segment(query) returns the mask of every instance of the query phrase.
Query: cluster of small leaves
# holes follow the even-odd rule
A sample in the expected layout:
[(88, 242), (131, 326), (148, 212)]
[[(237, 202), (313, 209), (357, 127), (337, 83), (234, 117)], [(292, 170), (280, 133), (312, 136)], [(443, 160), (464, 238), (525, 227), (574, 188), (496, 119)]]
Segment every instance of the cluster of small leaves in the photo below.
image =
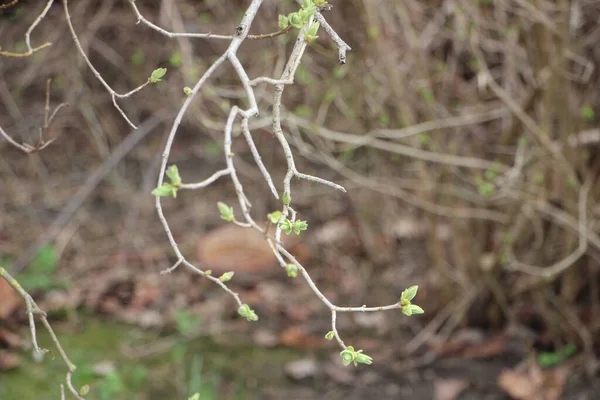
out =
[(308, 226), (307, 221), (300, 220), (292, 221), (287, 218), (279, 222), (279, 226), (287, 236), (293, 232), (297, 235), (299, 235), (301, 231), (307, 230)]
[(406, 315), (406, 316), (410, 316), (414, 314), (423, 314), (424, 310), (417, 305), (410, 303), (415, 297), (418, 291), (418, 287), (419, 286), (415, 285), (408, 288), (401, 293), (400, 302), (401, 309), (402, 313)]
[(287, 276), (291, 278), (296, 278), (298, 274), (298, 267), (294, 264), (287, 264), (286, 267)]
[(303, 0), (301, 7), (298, 12), (291, 13), (286, 16), (282, 15), (279, 15), (278, 25), (281, 30), (287, 29), (290, 25), (297, 29), (305, 28), (304, 33), (307, 41), (312, 42), (318, 38), (317, 33), (320, 26), (317, 22), (311, 23), (307, 28), (306, 26), (310, 19), (317, 11), (317, 7), (326, 4), (327, 2), (323, 0)]
[(251, 322), (257, 321), (259, 319), (257, 315), (254, 310), (253, 310), (246, 304), (241, 304), (243, 305), (238, 308), (238, 314), (246, 319)]
[(166, 174), (170, 181), (170, 183), (165, 182), (159, 187), (155, 188), (152, 192), (153, 195), (163, 197), (171, 196), (176, 198), (177, 194), (177, 191), (181, 185), (182, 180), (179, 174), (178, 169), (176, 165), (173, 165), (167, 169)]
[(160, 82), (167, 72), (167, 68), (159, 68), (154, 70), (148, 80), (151, 83), (156, 83)]
[(231, 207), (224, 203), (218, 201), (217, 205), (220, 213), (220, 218), (228, 222), (232, 222), (234, 220), (234, 216), (233, 207)]
[(353, 346), (347, 346), (344, 350), (339, 353), (342, 359), (342, 363), (347, 366), (353, 363), (356, 367), (360, 363), (370, 365), (372, 364), (372, 358), (366, 354), (364, 354), (362, 350), (357, 350), (359, 351), (354, 350)]

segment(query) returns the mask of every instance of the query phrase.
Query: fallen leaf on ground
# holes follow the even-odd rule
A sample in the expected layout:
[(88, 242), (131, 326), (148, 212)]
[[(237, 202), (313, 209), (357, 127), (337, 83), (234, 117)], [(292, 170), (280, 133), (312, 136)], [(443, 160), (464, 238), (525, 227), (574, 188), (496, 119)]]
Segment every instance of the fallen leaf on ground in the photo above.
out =
[(469, 386), (469, 382), (463, 379), (450, 378), (448, 379), (436, 379), (434, 383), (434, 400), (453, 400), (457, 399), (460, 394)]
[(324, 340), (322, 336), (316, 336), (308, 334), (305, 330), (299, 327), (290, 327), (281, 332), (279, 340), (281, 344), (289, 347), (300, 348), (321, 348), (325, 346), (328, 342)]
[(17, 308), (21, 307), (23, 300), (16, 292), (4, 279), (0, 279), (0, 319), (5, 319), (11, 315)]
[(327, 362), (324, 367), (324, 371), (327, 376), (336, 382), (347, 384), (351, 384), (355, 382), (355, 373), (354, 369), (351, 369), (344, 366), (338, 361), (339, 357), (339, 353), (335, 353), (335, 361)]
[(284, 369), (287, 375), (293, 379), (300, 380), (316, 376), (320, 369), (319, 365), (317, 361), (313, 359), (301, 359), (290, 362), (285, 365)]
[(0, 326), (0, 347), (16, 348), (21, 346), (22, 342), (20, 336), (3, 328)]
[(501, 334), (480, 342), (460, 339), (459, 338), (440, 343), (435, 344), (431, 346), (431, 351), (441, 357), (450, 357), (448, 356), (471, 358), (487, 358), (501, 354), (506, 347), (507, 339), (506, 335)]
[(20, 360), (19, 357), (15, 354), (2, 350), (0, 350), (0, 371), (5, 371), (16, 367), (20, 364)]
[[(218, 273), (230, 271), (239, 272), (261, 272), (271, 269), (276, 261), (275, 257), (263, 234), (253, 229), (247, 229), (231, 225), (227, 225), (206, 233), (198, 243), (197, 256), (201, 262)], [(285, 247), (289, 249), (298, 239), (296, 235), (283, 235), (282, 240)]]
[(542, 370), (536, 363), (530, 363), (527, 368), (521, 369), (506, 369), (501, 372), (498, 378), (497, 385), (516, 400), (559, 400), (568, 375), (568, 369), (565, 367), (559, 367), (552, 369)]
[(93, 366), (94, 372), (95, 374), (99, 376), (105, 376), (112, 372), (116, 369), (115, 364), (113, 361), (109, 360), (106, 360), (98, 362)]

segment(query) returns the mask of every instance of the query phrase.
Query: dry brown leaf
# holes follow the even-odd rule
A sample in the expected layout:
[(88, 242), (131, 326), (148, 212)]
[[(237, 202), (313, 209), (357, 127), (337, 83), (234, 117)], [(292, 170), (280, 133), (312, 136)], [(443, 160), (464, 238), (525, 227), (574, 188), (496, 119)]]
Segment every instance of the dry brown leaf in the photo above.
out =
[(281, 344), (289, 347), (302, 348), (322, 348), (328, 342), (322, 339), (324, 338), (311, 335), (307, 334), (305, 330), (300, 327), (290, 327), (281, 332), (279, 340)]
[(293, 361), (286, 364), (284, 368), (287, 375), (293, 379), (300, 380), (316, 376), (320, 371), (320, 365), (316, 360), (311, 358), (307, 358)]
[(131, 302), (130, 307), (135, 310), (142, 309), (155, 302), (162, 294), (161, 289), (158, 285), (142, 281), (137, 283), (134, 290), (133, 297)]
[(339, 362), (339, 356), (336, 352), (335, 357), (335, 361), (331, 362), (327, 362), (324, 366), (324, 371), (327, 376), (336, 382), (350, 385), (351, 384), (355, 383), (355, 370), (344, 366)]
[(434, 400), (453, 400), (457, 399), (460, 394), (469, 386), (469, 382), (467, 380), (454, 378), (447, 379), (436, 379), (434, 383)]
[(5, 371), (16, 367), (20, 364), (20, 360), (18, 356), (17, 355), (4, 350), (0, 350), (0, 371)]
[(506, 369), (501, 372), (498, 378), (497, 385), (516, 400), (559, 400), (568, 375), (568, 369), (565, 367), (558, 367), (553, 369), (543, 370), (535, 363), (530, 363), (526, 369)]
[[(198, 244), (197, 257), (201, 262), (218, 273), (230, 271), (239, 272), (262, 272), (272, 268), (276, 260), (274, 255), (263, 234), (253, 229), (247, 229), (231, 225), (227, 225), (216, 229), (204, 235)], [(288, 248), (298, 240), (296, 235), (282, 236), (283, 245)]]
[(5, 319), (9, 317), (17, 308), (21, 307), (23, 300), (5, 280), (0, 279), (0, 319)]
[(20, 347), (22, 343), (20, 336), (5, 329), (0, 326), (0, 344), (2, 347), (15, 348)]
[(461, 340), (452, 340), (442, 343), (435, 344), (431, 346), (431, 351), (437, 355), (443, 357), (453, 356), (455, 357), (478, 358), (485, 358), (495, 356), (501, 354), (506, 347), (507, 337), (506, 335), (501, 334), (493, 337), (480, 343), (473, 343)]

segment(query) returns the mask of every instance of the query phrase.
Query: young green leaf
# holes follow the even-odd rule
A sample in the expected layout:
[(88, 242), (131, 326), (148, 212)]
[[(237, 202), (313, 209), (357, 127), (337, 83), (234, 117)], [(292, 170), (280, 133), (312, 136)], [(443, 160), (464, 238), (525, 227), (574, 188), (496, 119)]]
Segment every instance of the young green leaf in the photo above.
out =
[(403, 306), (401, 307), (401, 311), (404, 315), (409, 316), (413, 315), (412, 314), (412, 311), (410, 303), (409, 305)]
[(362, 350), (359, 350), (357, 353), (355, 361), (357, 362), (355, 363), (361, 363), (369, 365), (373, 364), (372, 363), (372, 357), (369, 356), (363, 353), (362, 354)]
[(150, 83), (155, 83), (160, 82), (167, 72), (167, 68), (158, 68), (153, 71), (149, 79)]
[(306, 32), (306, 36), (309, 37), (316, 37), (316, 35), (319, 29), (320, 25), (318, 22), (313, 22), (309, 27)]
[(299, 13), (289, 13), (288, 18), (289, 24), (298, 29), (301, 29), (304, 24), (304, 20), (303, 19)]
[(300, 17), (302, 22), (302, 26), (304, 26), (315, 13), (316, 12), (316, 8), (315, 6), (311, 6), (311, 7), (305, 9), (301, 9), (298, 13)]
[(159, 197), (166, 197), (171, 196), (175, 198), (176, 198), (177, 189), (170, 184), (168, 183), (163, 183), (161, 187), (156, 188), (152, 191), (152, 195)]
[(230, 280), (231, 280), (234, 275), (234, 273), (233, 271), (229, 271), (220, 276), (219, 279), (222, 282), (226, 282)]
[(342, 362), (344, 366), (347, 366), (354, 362), (356, 357), (356, 353), (354, 350), (353, 346), (348, 346), (347, 348), (340, 352), (341, 359), (342, 357)]
[(306, 221), (298, 220), (296, 220), (293, 225), (293, 230), (296, 235), (299, 235), (301, 231), (307, 230), (308, 225)]
[(411, 310), (412, 315), (413, 314), (423, 314), (424, 312), (424, 310), (420, 307), (418, 305), (412, 304), (409, 306)]
[(184, 94), (188, 95), (186, 96), (191, 96), (193, 94), (193, 90), (189, 87), (187, 86), (183, 88)]
[(291, 234), (294, 229), (294, 226), (292, 222), (288, 219), (285, 219), (280, 222), (279, 221), (279, 226), (284, 232), (287, 235)]
[(281, 30), (282, 30), (286, 29), (289, 25), (289, 21), (288, 17), (283, 15), (279, 15), (278, 20), (278, 25)]
[(325, 336), (326, 341), (327, 340), (331, 340), (334, 339), (335, 335), (333, 331), (329, 331)]
[(220, 214), (220, 218), (228, 222), (233, 222), (234, 218), (233, 208), (224, 203), (220, 202), (217, 203)]
[(241, 316), (246, 318), (249, 322), (253, 322), (258, 320), (258, 317), (256, 313), (246, 304), (241, 304), (243, 305), (238, 308), (238, 314)]
[(402, 292), (401, 297), (403, 299), (410, 301), (414, 299), (417, 293), (418, 289), (418, 285), (413, 285)]
[(270, 222), (274, 224), (278, 223), (282, 216), (282, 215), (281, 211), (275, 211), (275, 212), (268, 214), (267, 217), (269, 218)]
[(169, 179), (170, 179), (171, 183), (172, 186), (176, 188), (180, 186), (182, 181), (178, 171), (178, 169), (176, 165), (172, 165), (167, 169), (166, 174)]

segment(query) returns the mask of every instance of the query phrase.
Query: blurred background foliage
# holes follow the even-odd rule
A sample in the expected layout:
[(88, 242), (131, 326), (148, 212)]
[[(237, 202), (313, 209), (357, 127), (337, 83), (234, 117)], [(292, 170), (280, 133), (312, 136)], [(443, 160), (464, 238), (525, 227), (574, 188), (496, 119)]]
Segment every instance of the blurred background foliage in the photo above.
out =
[[(508, 333), (544, 355), (574, 344), (590, 366), (598, 351), (600, 299), (600, 182), (599, 124), (600, 3), (594, 0), (433, 0), (429, 1), (333, 0), (327, 19), (352, 48), (346, 65), (337, 65), (337, 49), (323, 31), (308, 51), (291, 87), (285, 90), (283, 124), (301, 169), (335, 181), (349, 189), (348, 196), (298, 181), (294, 201), (310, 226), (304, 242), (293, 245), (325, 291), (339, 303), (364, 304), (393, 303), (407, 285), (420, 284), (420, 303), (428, 313), (409, 328), (403, 316), (386, 314), (384, 321), (347, 318), (341, 328), (358, 337), (377, 337), (381, 360), (390, 362), (448, 340), (460, 329)], [(226, 41), (169, 39), (138, 24), (126, 0), (81, 0), (71, 5), (71, 16), (86, 52), (103, 77), (120, 93), (142, 84), (156, 67), (169, 68), (164, 80), (119, 103), (136, 124), (157, 116), (161, 121), (86, 196), (45, 247), (34, 246), (97, 169), (102, 169), (131, 130), (112, 105), (110, 97), (76, 53), (58, 3), (33, 35), (33, 43), (52, 42), (52, 46), (23, 59), (0, 58), (0, 125), (19, 142), (36, 143), (43, 120), (47, 79), (51, 79), (51, 104), (69, 103), (43, 135), (57, 140), (44, 151), (26, 156), (0, 141), (0, 256), (18, 270), (27, 258), (35, 260), (17, 276), (34, 292), (52, 294), (49, 307), (82, 307), (138, 325), (193, 330), (195, 319), (180, 313), (183, 308), (210, 318), (202, 323), (211, 334), (250, 329), (231, 319), (234, 308), (212, 287), (181, 272), (164, 279), (155, 275), (174, 260), (155, 214), (150, 193), (155, 184), (161, 150), (173, 116), (183, 101), (184, 93), (224, 50)], [(229, 107), (245, 102), (243, 91), (230, 67), (219, 70), (187, 113), (179, 132), (171, 158), (187, 181), (200, 180), (221, 167), (222, 132)], [(327, 315), (301, 284), (291, 284), (255, 255), (235, 266), (240, 292), (249, 296), (268, 321), (269, 329), (279, 334), (290, 320), (303, 326), (302, 339), (327, 332)], [(137, 1), (145, 17), (173, 31), (230, 33), (248, 1)], [(198, 242), (220, 225), (216, 201), (234, 203), (233, 186), (222, 181), (200, 193), (189, 192), (166, 204), (167, 214), (184, 251), (202, 258)], [(246, 41), (238, 55), (251, 77), (279, 75), (295, 37), (287, 35), (268, 41)], [(256, 89), (262, 115), (251, 129), (275, 182), (282, 181), (285, 160), (269, 130), (272, 87)], [(0, 13), (0, 44), (5, 51), (24, 49), (23, 33), (42, 7), (37, 1), (26, 0)], [(233, 146), (257, 216), (277, 209), (246, 147), (240, 140)], [(293, 1), (265, 1), (250, 33), (276, 32), (278, 15), (293, 11)], [(229, 242), (212, 250), (217, 255), (248, 240), (228, 234)], [(306, 305), (300, 312), (292, 305), (300, 300)]]

